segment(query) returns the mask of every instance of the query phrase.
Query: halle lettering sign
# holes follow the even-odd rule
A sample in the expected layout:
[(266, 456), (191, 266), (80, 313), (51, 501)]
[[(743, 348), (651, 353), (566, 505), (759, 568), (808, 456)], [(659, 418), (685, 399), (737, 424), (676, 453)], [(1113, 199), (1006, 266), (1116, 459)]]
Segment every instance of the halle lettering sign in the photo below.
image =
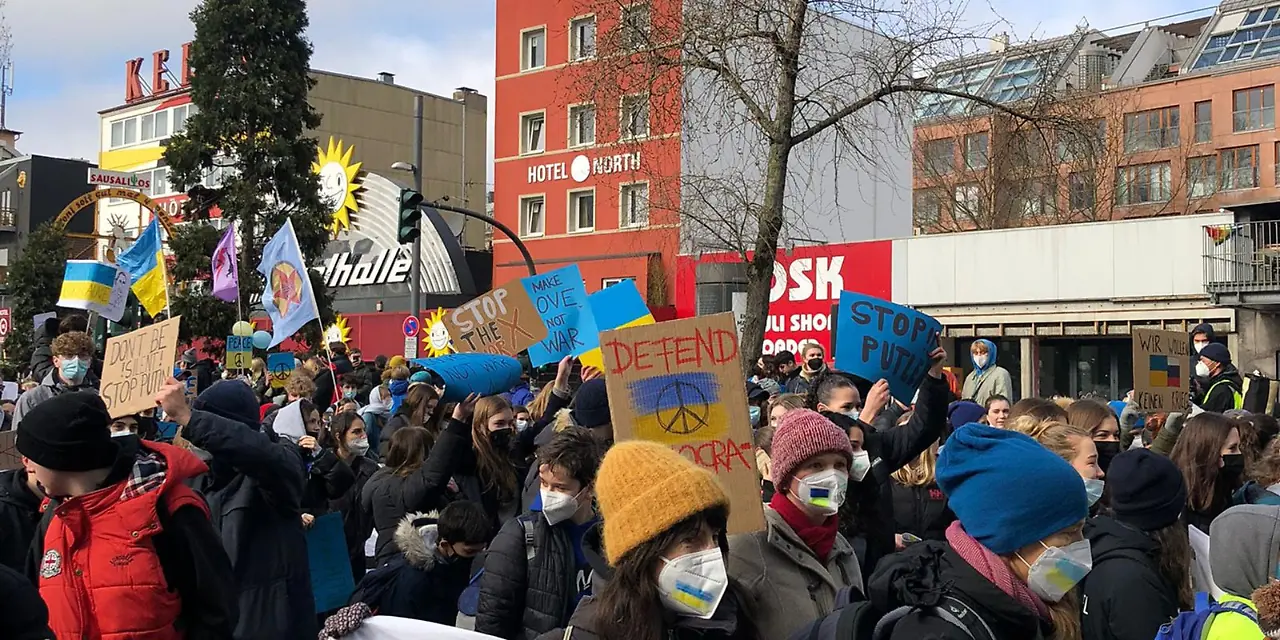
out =
[(329, 257), (319, 268), (326, 286), (335, 288), (340, 287), (408, 282), (411, 262), (408, 251), (393, 247), (374, 255), (373, 260), (365, 261), (362, 256), (355, 256), (350, 252), (337, 253)]

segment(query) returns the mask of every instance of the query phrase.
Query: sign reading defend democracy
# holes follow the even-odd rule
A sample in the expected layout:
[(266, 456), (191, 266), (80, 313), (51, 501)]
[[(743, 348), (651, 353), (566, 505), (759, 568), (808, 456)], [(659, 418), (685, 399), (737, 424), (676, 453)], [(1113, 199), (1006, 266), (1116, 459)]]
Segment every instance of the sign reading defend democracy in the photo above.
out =
[(729, 534), (761, 530), (764, 525), (736, 327), (731, 313), (713, 315), (606, 331), (599, 334), (610, 407), (616, 440), (645, 439), (668, 445), (685, 457), (715, 474), (731, 498), (731, 513), (728, 525)]
[(1139, 329), (1134, 328), (1132, 332), (1134, 380), (1133, 401), (1141, 411), (1185, 411), (1190, 403), (1189, 376), (1191, 370), (1190, 347), (1187, 335), (1179, 332)]
[(864, 294), (843, 291), (840, 296), (838, 329), (835, 348), (835, 368), (874, 382), (882, 378), (888, 381), (892, 397), (908, 405), (932, 364), (929, 354), (938, 347), (938, 339), (943, 326), (934, 318), (910, 308)]
[(106, 340), (106, 344), (100, 393), (112, 418), (133, 414), (156, 407), (154, 397), (172, 375), (174, 363), (177, 358), (177, 347), (180, 316)]
[(478, 352), (512, 356), (531, 347), (547, 337), (548, 332), (521, 280), (516, 279), (461, 305), (446, 315), (444, 321), (451, 337), (454, 348), (460, 352)]

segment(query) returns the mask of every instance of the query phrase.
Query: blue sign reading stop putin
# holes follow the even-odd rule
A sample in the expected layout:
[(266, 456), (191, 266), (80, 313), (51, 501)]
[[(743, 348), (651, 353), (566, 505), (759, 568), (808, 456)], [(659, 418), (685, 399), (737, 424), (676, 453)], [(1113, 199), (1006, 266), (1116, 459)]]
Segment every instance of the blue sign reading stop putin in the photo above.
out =
[(405, 318), (402, 324), (402, 330), (405, 337), (409, 338), (414, 337), (418, 334), (420, 327), (418, 317), (410, 316)]

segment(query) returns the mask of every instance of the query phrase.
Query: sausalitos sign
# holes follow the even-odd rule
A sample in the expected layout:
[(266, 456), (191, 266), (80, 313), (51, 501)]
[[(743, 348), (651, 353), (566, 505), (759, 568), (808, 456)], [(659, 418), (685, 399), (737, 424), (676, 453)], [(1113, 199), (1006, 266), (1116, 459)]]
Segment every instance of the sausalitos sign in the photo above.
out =
[(151, 189), (151, 178), (140, 178), (137, 174), (126, 172), (109, 171), (96, 168), (88, 168), (88, 183), (94, 185), (101, 185), (134, 189), (145, 191)]

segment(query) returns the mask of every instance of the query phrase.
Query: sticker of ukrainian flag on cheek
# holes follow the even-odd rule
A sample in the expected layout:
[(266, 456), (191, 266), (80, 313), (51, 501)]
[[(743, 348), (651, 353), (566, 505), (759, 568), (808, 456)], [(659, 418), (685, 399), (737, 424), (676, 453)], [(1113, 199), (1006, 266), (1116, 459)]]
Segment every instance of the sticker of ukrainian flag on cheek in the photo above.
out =
[(728, 412), (721, 399), (720, 383), (714, 374), (705, 372), (686, 372), (656, 376), (632, 381), (627, 384), (631, 406), (635, 414), (636, 438), (670, 444), (678, 444), (694, 441), (711, 441), (727, 438)]

